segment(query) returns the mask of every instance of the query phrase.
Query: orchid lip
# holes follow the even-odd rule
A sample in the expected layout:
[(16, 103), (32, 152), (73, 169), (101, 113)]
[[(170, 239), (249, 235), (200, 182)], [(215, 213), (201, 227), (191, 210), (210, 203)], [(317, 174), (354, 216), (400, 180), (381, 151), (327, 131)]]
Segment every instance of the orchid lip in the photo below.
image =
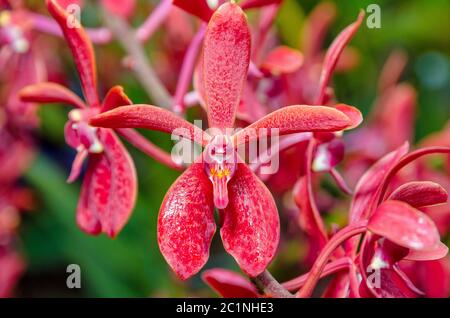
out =
[(70, 111), (68, 116), (70, 121), (72, 121), (71, 129), (75, 131), (81, 145), (83, 149), (87, 149), (91, 153), (97, 154), (104, 152), (104, 146), (100, 141), (97, 134), (99, 128), (91, 126), (86, 122), (90, 114), (85, 112), (78, 109), (73, 109), (75, 110)]
[(237, 156), (229, 137), (225, 135), (216, 135), (206, 148), (204, 158), (205, 172), (212, 183), (213, 187), (214, 205), (219, 209), (223, 209), (227, 207), (229, 201), (227, 185), (233, 176), (236, 169), (236, 160)]

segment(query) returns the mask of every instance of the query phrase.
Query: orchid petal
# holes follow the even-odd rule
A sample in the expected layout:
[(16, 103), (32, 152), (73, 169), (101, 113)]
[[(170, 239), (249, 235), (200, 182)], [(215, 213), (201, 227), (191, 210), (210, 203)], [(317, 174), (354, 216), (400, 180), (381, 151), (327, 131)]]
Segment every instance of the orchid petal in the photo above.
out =
[(448, 253), (449, 249), (444, 243), (440, 242), (438, 244), (434, 246), (430, 249), (422, 251), (418, 251), (410, 249), (409, 252), (405, 257), (405, 259), (410, 260), (420, 261), (431, 260), (436, 260), (444, 258)]
[(79, 6), (79, 7), (83, 7), (84, 5), (84, 0), (57, 0), (57, 2), (62, 8), (67, 9), (68, 6), (73, 4)]
[(240, 5), (243, 10), (249, 9), (262, 7), (274, 4), (281, 4), (282, 0), (244, 0)]
[(379, 116), (376, 120), (383, 128), (381, 131), (389, 149), (393, 149), (399, 146), (405, 141), (413, 141), (414, 133), (417, 94), (415, 89), (410, 84), (399, 84), (388, 91), (381, 97), (380, 102), (376, 105)]
[[(97, 92), (97, 79), (94, 50), (92, 44), (85, 30), (79, 25), (79, 21), (76, 21), (74, 16), (67, 12), (53, 0), (47, 0), (47, 6), (50, 13), (60, 26), (72, 52), (81, 81), (84, 94), (89, 105), (93, 107), (99, 106), (99, 100)], [(77, 25), (70, 25), (70, 22), (75, 24)]]
[(168, 191), (164, 199), (159, 212), (158, 221), (158, 241), (161, 252), (168, 263), (178, 276), (182, 279), (186, 279), (198, 272), (208, 260), (210, 244), (216, 228), (213, 211), (214, 211), (212, 187), (209, 180), (204, 172), (203, 164), (199, 163), (194, 163), (176, 180)]
[(345, 104), (338, 104), (333, 107), (340, 111), (344, 113), (350, 120), (350, 125), (345, 129), (352, 129), (358, 126), (362, 123), (363, 119), (361, 112), (356, 108)]
[(101, 112), (105, 112), (118, 107), (123, 106), (130, 105), (133, 103), (132, 102), (124, 92), (123, 87), (119, 86), (113, 86), (108, 92), (103, 101), (102, 105)]
[(78, 149), (78, 148), (81, 144), (80, 139), (76, 131), (73, 127), (74, 122), (72, 120), (68, 120), (65, 125), (64, 128), (64, 134), (65, 140), (67, 144), (68, 145), (74, 149)]
[(269, 72), (274, 75), (278, 75), (283, 74), (292, 73), (296, 71), (300, 68), (303, 63), (303, 55), (298, 51), (285, 46), (280, 46), (271, 51), (266, 57), (264, 61), (261, 66), (262, 69)]
[(85, 108), (87, 107), (83, 101), (75, 94), (71, 91), (64, 87), (59, 84), (55, 83), (48, 82), (46, 83), (40, 83), (32, 85), (27, 86), (22, 89), (19, 94), (20, 98), (23, 102), (48, 103), (61, 103), (71, 105), (78, 108)]
[(130, 17), (134, 12), (136, 5), (136, 0), (123, 0), (119, 1), (115, 0), (101, 0), (101, 3), (104, 8), (110, 13), (121, 17), (126, 19)]
[(202, 272), (202, 279), (215, 291), (220, 295), (225, 298), (258, 298), (259, 295), (254, 285), (246, 279), (240, 275), (232, 271), (224, 269), (219, 268), (215, 268)]
[(299, 209), (299, 223), (302, 229), (309, 237), (314, 242), (314, 246), (310, 246), (310, 249), (317, 247), (317, 249), (322, 249), (328, 240), (328, 236), (320, 215), (313, 209), (311, 205), (314, 198), (311, 190), (307, 190), (310, 185), (307, 183), (311, 182), (311, 170), (309, 169), (308, 175), (300, 177), (294, 187), (293, 193), (295, 202)]
[(329, 142), (323, 143), (318, 146), (317, 149), (312, 166), (313, 172), (331, 171), (335, 166), (341, 162), (344, 157), (344, 144), (342, 140), (335, 138)]
[(275, 255), (279, 240), (280, 228), (278, 212), (272, 195), (262, 182), (258, 179), (244, 163), (238, 163), (237, 168), (233, 177), (229, 183), (229, 203), (223, 211), (223, 225), (221, 229), (221, 235), (225, 250), (233, 256), (243, 271), (253, 277), (258, 275), (264, 271)]
[(82, 187), (77, 209), (77, 222), (81, 229), (90, 234), (97, 234), (103, 232), (111, 237), (115, 237), (128, 221), (135, 203), (137, 188), (136, 174), (134, 165), (127, 151), (120, 141), (112, 131), (102, 128), (99, 132), (99, 138), (103, 145), (104, 149), (103, 153), (90, 156), (88, 166)]
[(376, 202), (372, 202), (375, 200), (380, 187), (383, 180), (391, 168), (395, 166), (408, 151), (408, 144), (406, 143), (394, 151), (386, 155), (374, 164), (360, 179), (355, 187), (354, 196), (351, 203), (349, 219), (349, 224), (355, 224), (361, 220), (368, 218)]
[(318, 97), (316, 101), (318, 104), (322, 103), (325, 95), (325, 91), (340, 56), (343, 50), (355, 34), (359, 28), (363, 21), (364, 15), (364, 11), (361, 11), (356, 21), (345, 28), (336, 38), (330, 46), (324, 58), (322, 72), (320, 78)]
[(254, 123), (239, 131), (233, 137), (236, 146), (258, 138), (259, 130), (264, 128), (271, 129), (279, 129), (279, 135), (290, 134), (300, 132), (315, 132), (338, 131), (346, 129), (355, 125), (354, 119), (348, 117), (347, 113), (350, 113), (350, 108), (352, 115), (359, 112), (358, 110), (346, 105), (346, 113), (332, 107), (320, 106), (295, 105), (284, 107), (267, 115)]
[(307, 59), (315, 58), (320, 52), (322, 50), (323, 42), (329, 27), (334, 20), (336, 15), (336, 5), (331, 2), (327, 1), (325, 2), (321, 2), (315, 6), (309, 15), (305, 23), (303, 31), (303, 50)]
[(425, 294), (415, 286), (405, 274), (398, 269), (399, 268), (394, 267), (393, 269), (384, 269), (380, 270), (380, 279), (379, 277), (380, 284), (380, 288), (374, 288), (374, 292), (380, 297), (385, 298), (416, 298)]
[(210, 127), (216, 127), (221, 129), (233, 127), (236, 111), (247, 75), (250, 58), (250, 33), (245, 14), (239, 6), (233, 3), (225, 3), (216, 10), (209, 23), (205, 35), (203, 53), (203, 80), (204, 96), (207, 107), (208, 120)]
[(402, 201), (407, 203), (413, 207), (417, 208), (439, 204), (446, 203), (448, 198), (446, 190), (440, 185), (436, 183), (428, 181), (418, 181), (414, 182), (410, 182), (404, 184), (398, 188), (390, 195), (389, 199), (392, 200)]
[(402, 73), (406, 66), (408, 61), (408, 56), (403, 50), (397, 49), (390, 53), (388, 58), (384, 64), (379, 77), (378, 84), (378, 92), (382, 93), (386, 92), (389, 88), (394, 87), (398, 82), (400, 78)]
[(443, 259), (431, 261), (425, 261), (413, 263), (413, 271), (412, 275), (414, 280), (419, 287), (423, 290), (428, 298), (447, 298), (450, 292), (450, 278), (448, 274), (449, 268), (449, 263), (447, 258), (443, 258)]
[(88, 151), (85, 149), (81, 149), (83, 150), (78, 151), (73, 161), (69, 177), (68, 176), (67, 182), (70, 183), (74, 182), (79, 176), (81, 172), (82, 166), (84, 162), (88, 155)]
[(423, 251), (434, 247), (439, 244), (440, 240), (438, 231), (433, 221), (426, 215), (418, 210), (403, 202), (399, 201), (390, 200), (382, 203), (377, 209), (371, 217), (368, 224), (368, 228), (374, 233), (387, 238), (391, 241), (401, 246), (415, 250)]
[(0, 256), (0, 266), (1, 270), (0, 275), (0, 298), (12, 297), (11, 293), (20, 278), (26, 267), (25, 262), (22, 256), (18, 252), (14, 251), (5, 251)]
[(134, 105), (119, 107), (91, 118), (90, 124), (94, 126), (110, 128), (144, 128), (152, 130), (159, 131), (184, 137), (203, 145), (207, 143), (209, 136), (199, 128), (179, 117), (167, 110), (155, 106), (142, 104), (140, 105)]

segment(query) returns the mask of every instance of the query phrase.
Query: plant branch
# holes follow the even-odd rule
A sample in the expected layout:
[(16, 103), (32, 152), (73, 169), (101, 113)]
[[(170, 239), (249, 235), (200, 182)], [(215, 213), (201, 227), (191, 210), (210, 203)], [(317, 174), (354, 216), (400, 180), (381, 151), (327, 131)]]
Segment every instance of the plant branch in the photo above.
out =
[(169, 108), (172, 102), (172, 98), (157, 76), (154, 70), (148, 60), (143, 47), (137, 38), (136, 33), (128, 24), (126, 21), (119, 17), (103, 12), (103, 18), (105, 23), (125, 50), (133, 60), (132, 64), (132, 68), (138, 79), (148, 94), (158, 106), (165, 108)]
[(300, 298), (310, 297), (314, 289), (329, 258), (335, 249), (340, 246), (343, 242), (352, 237), (356, 235), (364, 233), (367, 229), (367, 222), (360, 222), (362, 223), (347, 226), (335, 234), (332, 238), (325, 246), (320, 253), (312, 267), (304, 284), (302, 289), (295, 295)]
[(278, 298), (293, 298), (294, 296), (288, 291), (271, 275), (269, 271), (265, 270), (264, 272), (259, 275), (255, 277), (251, 278), (251, 280), (260, 291), (266, 295)]
[(118, 128), (120, 129), (115, 129), (119, 134), (131, 144), (138, 149), (150, 157), (158, 161), (168, 167), (179, 171), (185, 170), (183, 166), (174, 162), (169, 154), (148, 140), (134, 129), (124, 128)]

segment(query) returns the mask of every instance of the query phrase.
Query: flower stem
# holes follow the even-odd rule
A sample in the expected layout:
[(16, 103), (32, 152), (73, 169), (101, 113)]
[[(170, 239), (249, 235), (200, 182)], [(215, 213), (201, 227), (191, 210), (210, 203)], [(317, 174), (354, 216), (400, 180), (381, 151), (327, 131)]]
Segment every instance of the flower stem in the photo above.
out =
[(335, 249), (340, 246), (343, 242), (352, 237), (356, 235), (364, 233), (366, 230), (367, 222), (363, 222), (353, 225), (349, 225), (338, 232), (331, 238), (322, 250), (312, 267), (309, 273), (305, 283), (302, 289), (295, 295), (300, 298), (310, 297), (314, 289), (329, 258), (332, 254)]
[(134, 129), (121, 128), (119, 129), (115, 129), (119, 134), (131, 144), (138, 149), (147, 155), (163, 164), (168, 167), (176, 170), (183, 171), (183, 166), (174, 162), (169, 154), (145, 138)]
[(278, 298), (293, 298), (294, 296), (288, 291), (271, 275), (269, 271), (265, 270), (264, 272), (257, 276), (250, 279), (261, 292), (268, 296)]
[(185, 109), (185, 104), (184, 99), (187, 92), (188, 91), (197, 57), (205, 34), (206, 28), (206, 24), (202, 24), (202, 25), (192, 40), (189, 46), (185, 55), (180, 73), (179, 79), (177, 85), (175, 94), (174, 99), (173, 111), (179, 114), (183, 113)]
[[(323, 270), (320, 275), (320, 278), (322, 278), (340, 271), (347, 270), (352, 266), (352, 260), (348, 257), (344, 257), (331, 262), (326, 264)], [(310, 273), (307, 273), (300, 276), (283, 283), (282, 284), (283, 287), (290, 291), (298, 290), (304, 285)]]

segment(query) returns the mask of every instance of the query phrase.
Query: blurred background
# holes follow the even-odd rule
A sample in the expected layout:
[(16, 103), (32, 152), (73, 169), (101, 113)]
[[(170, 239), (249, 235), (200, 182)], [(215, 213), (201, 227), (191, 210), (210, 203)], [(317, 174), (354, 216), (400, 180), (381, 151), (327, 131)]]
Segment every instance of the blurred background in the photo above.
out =
[[(62, 133), (68, 109), (57, 106), (42, 106), (39, 111), (41, 123), (36, 137), (40, 150), (21, 182), (33, 189), (36, 199), (34, 211), (24, 213), (20, 233), (19, 247), (26, 260), (26, 270), (19, 283), (15, 295), (27, 297), (75, 296), (92, 297), (155, 297), (212, 296), (216, 295), (201, 281), (200, 274), (186, 282), (181, 282), (173, 275), (158, 249), (156, 237), (156, 223), (159, 206), (165, 193), (178, 174), (144, 155), (132, 147), (127, 147), (135, 161), (139, 180), (139, 192), (137, 205), (128, 224), (116, 239), (112, 240), (104, 236), (92, 237), (81, 232), (75, 224), (75, 209), (81, 183), (67, 184), (66, 180), (75, 151), (65, 145)], [(442, 129), (450, 116), (450, 36), (450, 2), (446, 0), (407, 0), (389, 1), (376, 1), (381, 8), (381, 29), (369, 29), (363, 24), (350, 45), (359, 51), (359, 63), (352, 71), (334, 76), (333, 83), (339, 101), (356, 106), (367, 116), (376, 99), (378, 75), (387, 57), (395, 48), (401, 48), (407, 53), (409, 60), (401, 79), (410, 83), (417, 89), (419, 107), (416, 118), (415, 140), (419, 140), (430, 133)], [(132, 73), (121, 65), (124, 53), (118, 44), (95, 45), (101, 94), (115, 84), (123, 85), (127, 94), (136, 103), (151, 103)], [(294, 48), (300, 48), (302, 28), (305, 18), (318, 2), (309, 0), (285, 0), (277, 18), (275, 30), (284, 44)], [(172, 72), (164, 72), (164, 67), (172, 61), (161, 48), (168, 45), (175, 45), (174, 53), (183, 51), (188, 42), (174, 28), (166, 25), (145, 45), (149, 60), (158, 61), (157, 70), (167, 83), (169, 89), (176, 78), (178, 65), (170, 65)], [(281, 281), (297, 275), (303, 271), (298, 262), (304, 252), (301, 240), (281, 245), (279, 254), (270, 269)], [(336, 1), (337, 15), (326, 37), (325, 49), (344, 27), (355, 20), (360, 9), (364, 9), (375, 1), (362, 0), (358, 1)], [(81, 93), (72, 58), (65, 42), (61, 39), (52, 38), (52, 48), (60, 59), (70, 88)], [(233, 259), (224, 252), (217, 232), (211, 250), (211, 257), (205, 268), (219, 267), (239, 270)], [(82, 13), (83, 26), (99, 26), (101, 21), (95, 1), (87, 1)], [(81, 266), (82, 288), (70, 290), (66, 286), (67, 264), (77, 264)], [(153, 9), (155, 1), (138, 1), (138, 7), (130, 22), (138, 26)], [(171, 145), (170, 137), (164, 134), (144, 132), (152, 141), (170, 151)], [(41, 1), (26, 1), (28, 8), (45, 13)], [(192, 119), (201, 114), (201, 109), (193, 108), (188, 114)], [(196, 26), (192, 21), (192, 33)], [(168, 40), (167, 31), (173, 37)]]

